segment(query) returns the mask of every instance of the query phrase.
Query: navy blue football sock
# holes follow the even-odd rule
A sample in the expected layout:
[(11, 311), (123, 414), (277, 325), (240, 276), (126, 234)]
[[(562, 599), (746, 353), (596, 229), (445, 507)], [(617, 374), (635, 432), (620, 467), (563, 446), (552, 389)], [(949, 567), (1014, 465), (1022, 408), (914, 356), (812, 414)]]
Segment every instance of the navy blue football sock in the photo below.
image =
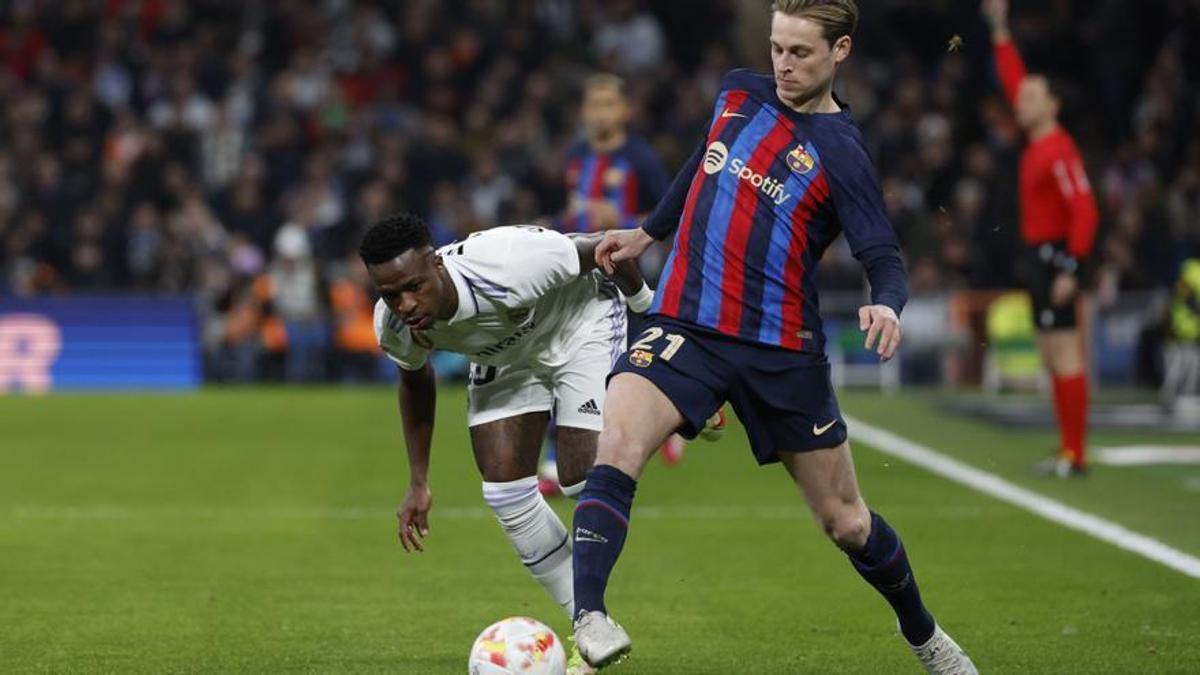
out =
[(575, 604), (576, 616), (586, 611), (601, 611), (607, 613), (604, 603), (604, 595), (608, 580), (625, 542), (630, 511), (637, 485), (634, 479), (613, 466), (599, 465), (591, 469), (587, 475), (585, 488), (579, 497), (574, 516), (574, 540), (573, 555)]
[(898, 536), (881, 516), (872, 512), (870, 535), (862, 550), (848, 553), (851, 561), (860, 575), (879, 591), (892, 606), (899, 620), (901, 631), (910, 644), (918, 646), (925, 644), (934, 633), (935, 621), (922, 602), (917, 584), (902, 543)]

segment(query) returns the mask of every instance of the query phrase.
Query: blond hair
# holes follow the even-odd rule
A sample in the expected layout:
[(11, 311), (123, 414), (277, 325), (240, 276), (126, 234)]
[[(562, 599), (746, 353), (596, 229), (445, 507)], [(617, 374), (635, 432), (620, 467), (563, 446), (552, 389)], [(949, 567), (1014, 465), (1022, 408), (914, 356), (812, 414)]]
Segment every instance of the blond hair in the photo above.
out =
[(772, 0), (772, 12), (780, 12), (786, 15), (808, 19), (822, 26), (824, 36), (831, 45), (843, 36), (852, 36), (858, 24), (859, 11), (855, 0)]

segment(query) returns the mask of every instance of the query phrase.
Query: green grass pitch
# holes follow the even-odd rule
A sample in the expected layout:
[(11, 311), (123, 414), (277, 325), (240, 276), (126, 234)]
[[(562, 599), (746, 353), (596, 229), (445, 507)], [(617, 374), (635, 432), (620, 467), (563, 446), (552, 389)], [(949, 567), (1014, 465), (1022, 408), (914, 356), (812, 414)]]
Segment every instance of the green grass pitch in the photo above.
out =
[[(465, 430), (462, 391), (442, 391), (434, 453), (432, 530), (425, 554), (405, 555), (396, 540), (393, 509), (404, 493), (407, 473), (392, 390), (215, 390), (190, 395), (0, 398), (0, 672), (464, 673), (467, 650), (478, 631), (501, 616), (537, 616), (566, 636), (569, 622), (520, 567), (482, 500)], [(890, 611), (819, 532), (781, 468), (756, 469), (735, 421), (722, 443), (692, 445), (682, 466), (668, 470), (655, 461), (640, 485), (629, 541), (610, 590), (609, 606), (634, 637), (634, 656), (613, 674), (919, 673), (898, 635)], [(864, 448), (855, 447), (865, 496), (903, 535), (929, 606), (986, 673), (1195, 673), (1200, 662), (1200, 582)], [(845, 394), (845, 411), (1195, 554), (1200, 554), (1200, 472), (1193, 468), (1098, 469), (1087, 481), (1066, 484), (1027, 477), (1024, 468), (1053, 444), (1049, 430), (1011, 431), (943, 415), (925, 394)], [(1166, 439), (1095, 436), (1098, 444)], [(569, 519), (569, 501), (555, 506)]]

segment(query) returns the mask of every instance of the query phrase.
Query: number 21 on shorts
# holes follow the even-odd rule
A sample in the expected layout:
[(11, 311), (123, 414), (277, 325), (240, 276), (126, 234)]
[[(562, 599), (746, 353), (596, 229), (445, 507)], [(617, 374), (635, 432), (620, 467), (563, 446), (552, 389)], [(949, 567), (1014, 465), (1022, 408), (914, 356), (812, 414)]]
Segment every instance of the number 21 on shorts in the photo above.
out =
[(677, 334), (664, 334), (664, 330), (659, 327), (651, 327), (642, 333), (638, 340), (631, 346), (629, 354), (630, 363), (637, 367), (644, 368), (649, 366), (653, 361), (655, 354), (654, 344), (661, 338), (665, 338), (666, 346), (658, 355), (665, 361), (670, 361), (684, 344), (687, 338)]

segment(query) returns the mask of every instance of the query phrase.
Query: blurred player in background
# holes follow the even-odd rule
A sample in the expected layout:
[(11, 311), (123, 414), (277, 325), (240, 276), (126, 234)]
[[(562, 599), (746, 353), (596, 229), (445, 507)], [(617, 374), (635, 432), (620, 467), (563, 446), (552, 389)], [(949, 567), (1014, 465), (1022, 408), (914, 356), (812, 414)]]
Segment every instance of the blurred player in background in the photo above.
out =
[(1089, 393), (1085, 350), (1077, 316), (1081, 271), (1093, 251), (1098, 220), (1097, 205), (1078, 149), (1072, 137), (1057, 123), (1060, 103), (1044, 76), (1028, 74), (1008, 28), (1008, 0), (983, 0), (983, 13), (990, 27), (998, 73), (1006, 97), (1015, 110), (1017, 122), (1029, 141), (1021, 156), (1019, 172), (1021, 236), (1028, 249), (1030, 277), (1027, 281), (1032, 299), (1040, 353), (1053, 382), (1053, 394), (1061, 441), (1059, 452), (1038, 466), (1043, 472), (1064, 477), (1085, 475), (1086, 468), (1086, 431)]
[(626, 95), (624, 79), (613, 74), (595, 74), (584, 81), (581, 114), (584, 136), (569, 149), (566, 158), (565, 184), (569, 191), (567, 211), (562, 220), (563, 231), (587, 233), (617, 229), (630, 229), (639, 226), (667, 190), (670, 179), (653, 149), (645, 139), (628, 129), (632, 109)]
[[(650, 144), (639, 135), (629, 130), (631, 107), (627, 97), (625, 81), (617, 75), (600, 72), (584, 80), (580, 113), (584, 136), (567, 151), (564, 182), (568, 190), (566, 213), (558, 220), (560, 230), (566, 233), (590, 233), (638, 227), (666, 191), (670, 178)], [(548, 439), (548, 450), (539, 470), (540, 488), (545, 495), (559, 493), (554, 440), (552, 434)], [(643, 274), (652, 284), (656, 283), (665, 255), (665, 247), (657, 246), (639, 261)], [(666, 464), (673, 465), (682, 459), (685, 445), (681, 437), (673, 435), (661, 447), (661, 457)]]
[(638, 478), (657, 444), (676, 430), (695, 436), (709, 415), (728, 399), (743, 423), (759, 464), (782, 462), (805, 497), (814, 516), (859, 572), (893, 607), (904, 639), (929, 673), (975, 674), (971, 660), (935, 621), (923, 603), (903, 544), (885, 519), (868, 509), (858, 489), (847, 433), (832, 386), (818, 306), (814, 270), (825, 249), (843, 232), (870, 280), (872, 302), (858, 311), (867, 346), (889, 360), (901, 341), (899, 314), (907, 300), (907, 283), (895, 232), (887, 216), (878, 177), (856, 124), (831, 92), (837, 67), (849, 56), (859, 11), (853, 0), (776, 0), (770, 36), (774, 76), (738, 70), (724, 76), (705, 141), (679, 173), (666, 196), (640, 229), (609, 233), (597, 249), (598, 262), (608, 270), (676, 232), (674, 246), (642, 334), (615, 366), (597, 458), (574, 513), (576, 638), (581, 655), (594, 667), (614, 663), (632, 648), (628, 634), (609, 617), (603, 595), (625, 541)]
[(605, 402), (605, 377), (625, 345), (626, 309), (618, 285), (634, 311), (645, 311), (653, 297), (634, 264), (626, 264), (615, 274), (616, 285), (595, 271), (594, 250), (600, 235), (570, 237), (539, 227), (502, 227), (486, 230), (434, 251), (427, 227), (419, 217), (405, 214), (377, 222), (364, 236), (359, 253), (381, 298), (375, 307), (374, 326), (380, 347), (400, 367), (399, 404), (410, 469), (410, 487), (398, 511), (399, 535), (405, 550), (423, 551), (432, 501), (428, 480), (437, 385), (428, 357), (433, 348), (459, 352), (473, 360), (468, 390), (468, 421), (476, 462), (483, 480), (482, 493), (525, 566), (569, 615), (573, 607), (570, 537), (561, 521), (539, 493), (535, 476), (540, 445), (552, 410), (558, 419), (559, 469), (567, 494), (577, 494), (593, 461)]

